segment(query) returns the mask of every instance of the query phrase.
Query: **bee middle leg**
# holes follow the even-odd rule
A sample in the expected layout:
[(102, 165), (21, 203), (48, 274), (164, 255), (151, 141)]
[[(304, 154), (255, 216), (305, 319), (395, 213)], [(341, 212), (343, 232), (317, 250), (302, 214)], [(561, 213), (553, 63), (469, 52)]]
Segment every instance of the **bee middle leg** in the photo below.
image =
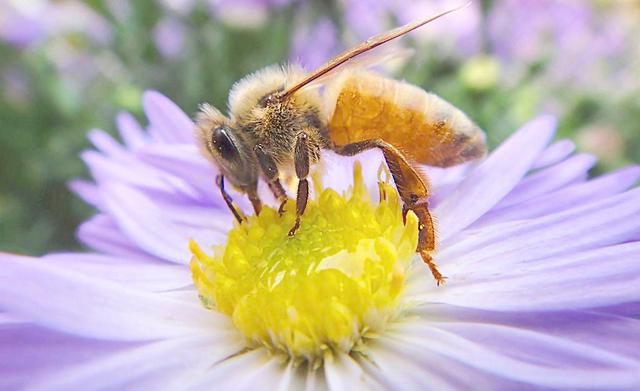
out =
[(428, 207), (429, 190), (425, 180), (411, 165), (404, 155), (392, 145), (380, 139), (375, 139), (356, 142), (340, 146), (333, 145), (332, 150), (340, 155), (352, 156), (369, 149), (377, 148), (382, 151), (387, 165), (393, 177), (398, 192), (403, 202), (403, 220), (410, 209), (419, 219), (418, 242), (416, 251), (430, 270), (438, 285), (444, 284), (446, 278), (439, 271), (431, 255), (435, 248), (436, 241), (433, 220)]
[(265, 177), (270, 190), (278, 201), (280, 205), (278, 211), (281, 216), (284, 212), (284, 207), (288, 198), (279, 178), (279, 174), (277, 166), (273, 158), (268, 154), (264, 150), (261, 145), (256, 145), (254, 149), (258, 162)]
[(290, 237), (294, 236), (300, 225), (301, 216), (303, 215), (307, 204), (309, 192), (309, 186), (307, 178), (309, 174), (310, 164), (310, 154), (308, 142), (308, 135), (305, 133), (300, 133), (297, 138), (295, 146), (294, 159), (294, 163), (296, 175), (299, 181), (297, 189), (296, 208), (296, 219), (294, 224), (288, 234)]

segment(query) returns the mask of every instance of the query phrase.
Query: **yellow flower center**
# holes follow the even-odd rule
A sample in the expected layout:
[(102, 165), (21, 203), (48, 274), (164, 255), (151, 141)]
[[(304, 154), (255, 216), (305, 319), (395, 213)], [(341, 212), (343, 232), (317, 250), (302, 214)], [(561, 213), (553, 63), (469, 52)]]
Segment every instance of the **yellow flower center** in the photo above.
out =
[(408, 268), (417, 244), (417, 218), (410, 212), (405, 226), (402, 221), (401, 209), (395, 189), (386, 183), (379, 183), (380, 203), (372, 203), (363, 182), (360, 165), (354, 166), (354, 187), (343, 197), (331, 189), (324, 189), (316, 199), (309, 202), (300, 228), (293, 238), (287, 235), (296, 215), (291, 203), (282, 217), (270, 207), (230, 230), (226, 245), (214, 248), (213, 256), (206, 255), (194, 241), (189, 244), (192, 252), (191, 269), (195, 285), (205, 306), (229, 315), (235, 325), (246, 337), (250, 347), (263, 346), (274, 352), (286, 354), (290, 359), (321, 362), (326, 353), (337, 350), (348, 352), (358, 350), (363, 340), (380, 332), (391, 319), (398, 315), (398, 301), (403, 289)]

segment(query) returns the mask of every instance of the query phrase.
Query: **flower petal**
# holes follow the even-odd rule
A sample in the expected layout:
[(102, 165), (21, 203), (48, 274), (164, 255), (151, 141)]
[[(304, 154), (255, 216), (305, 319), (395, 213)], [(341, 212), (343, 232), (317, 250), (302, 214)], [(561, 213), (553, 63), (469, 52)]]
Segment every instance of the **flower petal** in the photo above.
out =
[(56, 332), (29, 323), (19, 323), (7, 324), (0, 324), (0, 389), (9, 390), (26, 389), (28, 385), (36, 379), (45, 379), (64, 368), (85, 362), (88, 360), (108, 354), (134, 344), (121, 342), (107, 342), (80, 338)]
[(333, 357), (325, 355), (324, 368), (324, 372), (328, 386), (328, 390), (333, 391), (349, 391), (361, 389), (374, 390), (380, 390), (383, 388), (373, 378), (366, 375), (360, 365), (349, 356), (343, 353), (333, 354)]
[(428, 318), (430, 322), (435, 322), (434, 327), (446, 328), (448, 324), (468, 324), (470, 331), (475, 324), (482, 324), (501, 325), (534, 331), (588, 345), (636, 360), (640, 360), (640, 319), (636, 319), (602, 312), (576, 310), (533, 312), (524, 311), (512, 312), (492, 311), (482, 310), (439, 304), (427, 304), (411, 310), (410, 314), (417, 316)]
[(88, 181), (82, 180), (73, 180), (68, 183), (69, 189), (84, 201), (90, 205), (96, 208), (101, 209), (101, 195), (99, 189), (95, 184)]
[(212, 229), (199, 228), (195, 229), (168, 221), (161, 210), (147, 197), (134, 189), (120, 185), (113, 184), (105, 187), (104, 192), (104, 200), (106, 208), (115, 219), (121, 230), (142, 249), (162, 259), (178, 263), (187, 263), (191, 257), (187, 247), (190, 238), (202, 243), (222, 243), (225, 237), (225, 233)]
[(93, 389), (183, 389), (194, 377), (201, 376), (212, 364), (242, 349), (242, 340), (237, 336), (230, 338), (226, 334), (186, 338), (175, 338), (146, 344), (140, 347), (124, 349), (114, 353), (65, 370), (58, 371), (55, 375), (42, 378), (30, 385), (30, 389), (39, 390), (57, 390), (86, 389), (88, 384)]
[(149, 128), (149, 133), (162, 141), (169, 143), (184, 143), (193, 142), (193, 132), (194, 124), (189, 118), (178, 106), (165, 96), (156, 91), (146, 91), (143, 96), (143, 105), (144, 111), (150, 123)]
[(43, 262), (47, 262), (57, 267), (64, 268), (91, 276), (95, 276), (139, 290), (150, 291), (166, 291), (181, 288), (192, 285), (192, 279), (189, 270), (184, 267), (163, 262), (143, 259), (126, 258), (95, 254), (66, 253), (48, 255), (41, 258)]
[(445, 239), (460, 231), (472, 223), (493, 207), (518, 184), (554, 134), (555, 121), (552, 117), (544, 116), (531, 121), (512, 136), (493, 152), (490, 157), (472, 171), (456, 188), (451, 194), (438, 205), (434, 212), (438, 222), (438, 229), (441, 238)]
[(497, 258), (497, 264), (484, 268), (467, 266), (466, 273), (460, 269), (459, 275), (450, 274), (450, 285), (438, 291), (432, 289), (422, 295), (415, 295), (414, 299), (420, 299), (426, 302), (436, 302), (467, 307), (488, 309), (500, 311), (522, 311), (526, 310), (543, 311), (606, 307), (615, 305), (640, 301), (640, 260), (640, 241), (574, 253), (569, 253), (532, 262), (525, 259), (521, 261), (514, 255), (506, 255), (514, 260), (506, 262)]
[(458, 330), (463, 336), (447, 330), (431, 326), (426, 322), (407, 322), (387, 336), (403, 348), (409, 356), (413, 355), (420, 356), (424, 350), (433, 352), (494, 375), (498, 386), (501, 378), (524, 382), (539, 387), (562, 388), (617, 389), (630, 389), (640, 386), (640, 365), (637, 361), (628, 359), (600, 349), (531, 331), (495, 325), (472, 325), (478, 332), (472, 337), (468, 337), (462, 330)]
[(398, 390), (424, 390), (428, 389), (439, 390), (494, 389), (522, 389), (524, 384), (503, 378), (499, 378), (427, 349), (423, 349), (417, 354), (410, 354), (403, 346), (392, 339), (384, 336), (371, 341), (368, 345), (366, 352), (366, 358), (359, 358), (358, 361), (368, 375), (374, 378), (387, 389)]
[(536, 197), (521, 203), (507, 207), (501, 207), (489, 212), (472, 225), (473, 229), (512, 220), (524, 219), (538, 217), (568, 209), (593, 201), (606, 198), (631, 188), (640, 178), (640, 166), (631, 166), (592, 180), (575, 184), (542, 196)]
[(576, 251), (610, 245), (630, 240), (640, 231), (640, 189), (635, 189), (620, 194), (536, 219), (526, 221), (510, 222), (492, 226), (492, 229), (470, 230), (451, 241), (442, 244), (443, 250), (437, 254), (438, 261), (444, 264), (455, 259), (451, 266), (457, 268), (461, 267), (466, 268), (472, 264), (490, 267), (496, 264), (498, 258), (506, 261), (523, 262), (561, 254), (569, 254)]
[(143, 251), (133, 242), (123, 234), (110, 216), (104, 214), (100, 214), (91, 218), (80, 225), (76, 235), (81, 242), (94, 250), (108, 254), (134, 258), (139, 258), (144, 257), (151, 258), (151, 255)]
[(0, 270), (0, 308), (8, 312), (55, 330), (92, 338), (125, 341), (141, 341), (193, 334), (214, 330), (221, 324), (227, 327), (231, 327), (227, 320), (203, 309), (195, 297), (193, 305), (184, 302), (167, 299), (155, 294), (143, 292), (51, 265), (38, 259), (6, 255), (1, 255), (2, 268)]
[(137, 149), (147, 144), (149, 140), (146, 134), (133, 116), (126, 112), (121, 112), (116, 117), (116, 125), (123, 140), (128, 147), (133, 150)]
[(243, 353), (239, 354), (215, 364), (204, 374), (199, 379), (195, 379), (193, 383), (188, 385), (188, 389), (208, 389), (214, 384), (216, 390), (255, 390), (260, 385), (268, 384), (272, 386), (278, 384), (285, 371), (286, 366), (269, 355), (266, 349), (259, 348)]
[(116, 159), (126, 156), (126, 152), (124, 148), (110, 136), (110, 135), (103, 131), (98, 129), (93, 129), (88, 133), (88, 137), (91, 142), (98, 150), (112, 158)]
[(517, 204), (532, 198), (558, 189), (572, 183), (582, 181), (587, 178), (588, 172), (595, 164), (597, 159), (594, 156), (585, 154), (579, 154), (557, 164), (544, 169), (523, 179), (507, 196), (503, 198), (498, 207), (501, 208)]
[(197, 147), (193, 143), (187, 144), (155, 144), (141, 150), (136, 156), (142, 160), (149, 163), (156, 167), (183, 178), (187, 179), (189, 183), (193, 184), (199, 188), (209, 190), (214, 187), (214, 179), (217, 172), (216, 167), (212, 164), (206, 161), (201, 155)]
[(549, 166), (560, 162), (568, 157), (575, 150), (575, 146), (573, 142), (569, 140), (564, 139), (556, 142), (551, 145), (541, 153), (535, 162), (530, 169), (537, 169)]
[(175, 197), (181, 195), (185, 197), (198, 199), (200, 195), (194, 188), (180, 178), (169, 174), (166, 172), (147, 165), (138, 160), (133, 159), (123, 160), (115, 160), (102, 155), (94, 151), (85, 151), (80, 155), (89, 168), (94, 179), (100, 184), (114, 182), (120, 182), (147, 190), (170, 194), (175, 194)]

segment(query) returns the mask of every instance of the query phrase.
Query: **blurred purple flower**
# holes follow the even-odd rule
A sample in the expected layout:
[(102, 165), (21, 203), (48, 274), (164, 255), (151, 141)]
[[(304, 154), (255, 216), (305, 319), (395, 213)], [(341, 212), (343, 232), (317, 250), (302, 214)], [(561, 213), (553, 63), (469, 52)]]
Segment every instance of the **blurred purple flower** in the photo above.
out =
[(609, 11), (596, 9), (593, 3), (580, 1), (534, 0), (521, 1), (505, 0), (496, 3), (488, 16), (487, 23), (493, 51), (503, 61), (510, 64), (510, 68), (521, 69), (516, 64), (528, 66), (534, 61), (549, 60), (546, 77), (551, 85), (566, 81), (583, 82), (588, 86), (592, 81), (607, 78), (602, 76), (603, 71), (611, 74), (627, 48), (623, 31), (615, 19), (607, 17)]
[(154, 41), (158, 49), (162, 55), (168, 58), (175, 58), (179, 56), (184, 46), (186, 32), (184, 26), (178, 19), (170, 17), (165, 17), (157, 23), (152, 32)]
[[(320, 368), (281, 363), (264, 349), (246, 350), (243, 340), (228, 318), (202, 308), (189, 278), (187, 241), (190, 237), (203, 243), (223, 243), (232, 220), (211, 183), (215, 171), (198, 153), (192, 141), (192, 121), (166, 97), (149, 91), (142, 102), (150, 124), (146, 131), (127, 113), (116, 119), (124, 146), (100, 130), (88, 135), (98, 150), (82, 153), (95, 182), (73, 181), (72, 189), (100, 212), (80, 227), (78, 237), (98, 253), (48, 255), (37, 259), (7, 254), (0, 255), (0, 388), (92, 389), (254, 389), (266, 384), (286, 389), (318, 386), (329, 389), (384, 388), (388, 389), (529, 388), (637, 389), (640, 385), (640, 320), (636, 319), (640, 295), (640, 188), (631, 189), (640, 177), (640, 167), (631, 167), (594, 179), (587, 175), (595, 160), (591, 155), (573, 154), (573, 144), (566, 139), (547, 146), (554, 134), (555, 120), (545, 116), (529, 122), (479, 164), (446, 169), (426, 169), (434, 184), (434, 212), (438, 221), (440, 245), (436, 258), (450, 283), (438, 288), (422, 265), (415, 265), (403, 297), (409, 316), (363, 347), (367, 359), (338, 353)], [(350, 185), (350, 163), (329, 153), (322, 156), (329, 168), (323, 182), (341, 191)], [(367, 183), (376, 184), (379, 153), (360, 155)]]
[[(388, 3), (369, 0), (342, 0), (347, 29), (354, 32), (358, 41), (391, 28), (418, 20), (461, 5), (459, 1), (451, 0), (429, 1), (424, 0), (416, 1), (401, 0)], [(467, 56), (476, 53), (479, 49), (481, 35), (479, 33), (481, 18), (479, 1), (474, 3), (430, 25), (426, 28), (418, 30), (411, 35), (421, 43), (439, 47), (444, 47), (451, 51)]]
[(43, 41), (49, 38), (71, 33), (79, 33), (86, 36), (93, 41), (105, 45), (111, 38), (111, 27), (106, 20), (92, 10), (89, 6), (79, 1), (68, 1), (56, 2), (50, 1), (28, 2), (22, 2), (15, 0), (8, 0), (0, 4), (0, 38), (18, 47), (27, 47)]
[(302, 64), (306, 69), (311, 70), (327, 62), (336, 52), (339, 47), (336, 26), (327, 18), (322, 18), (311, 26), (304, 26), (297, 29), (294, 36), (291, 58), (294, 62)]
[(227, 23), (239, 26), (252, 27), (264, 24), (267, 20), (268, 13), (271, 9), (285, 6), (291, 4), (294, 0), (209, 0), (210, 8), (212, 13)]

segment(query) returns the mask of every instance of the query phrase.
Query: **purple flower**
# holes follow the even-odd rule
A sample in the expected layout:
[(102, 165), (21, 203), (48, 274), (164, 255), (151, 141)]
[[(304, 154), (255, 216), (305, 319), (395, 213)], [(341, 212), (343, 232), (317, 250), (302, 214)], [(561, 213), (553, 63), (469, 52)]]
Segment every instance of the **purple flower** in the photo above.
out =
[[(623, 17), (614, 13), (623, 11), (623, 5), (613, 6), (601, 9), (588, 2), (543, 0), (544, 1), (518, 1), (507, 0), (497, 3), (491, 10), (487, 18), (487, 25), (490, 41), (497, 56), (516, 71), (546, 56), (549, 62), (546, 80), (551, 85), (569, 81), (574, 82), (577, 86), (586, 85), (593, 89), (594, 84), (602, 80), (611, 80), (611, 76), (628, 68), (627, 62), (623, 61), (629, 54), (636, 55), (637, 50), (631, 45), (625, 44), (626, 34), (637, 34), (633, 28), (623, 26)], [(611, 90), (609, 83), (604, 83), (604, 90)]]
[[(82, 154), (95, 181), (74, 181), (71, 187), (99, 213), (80, 227), (78, 237), (96, 252), (56, 254), (33, 258), (9, 254), (0, 255), (0, 388), (83, 389), (129, 388), (144, 389), (254, 389), (266, 384), (283, 389), (317, 388), (324, 389), (404, 389), (511, 388), (634, 389), (640, 387), (640, 322), (637, 318), (640, 288), (640, 189), (632, 187), (640, 177), (640, 167), (629, 167), (595, 179), (587, 176), (596, 159), (574, 152), (573, 143), (564, 139), (550, 145), (556, 122), (547, 116), (532, 120), (494, 151), (484, 162), (448, 169), (426, 169), (434, 188), (433, 211), (437, 218), (439, 249), (434, 257), (449, 280), (445, 287), (437, 287), (421, 261), (414, 259), (397, 310), (402, 313), (373, 338), (365, 339), (348, 354), (336, 349), (318, 365), (295, 365), (262, 347), (247, 349), (247, 342), (230, 318), (202, 306), (191, 282), (187, 241), (191, 238), (202, 244), (224, 244), (232, 220), (213, 185), (214, 170), (198, 153), (192, 141), (192, 121), (166, 97), (149, 91), (142, 102), (150, 124), (145, 131), (131, 116), (122, 113), (117, 120), (124, 145), (98, 130), (88, 135), (97, 149)], [(326, 152), (324, 184), (341, 192), (351, 185), (350, 161)], [(381, 157), (376, 152), (360, 155), (365, 183), (374, 189)]]
[(296, 30), (293, 42), (293, 47), (291, 53), (291, 58), (295, 63), (301, 63), (306, 69), (314, 69), (322, 65), (335, 55), (338, 47), (337, 32), (335, 25), (327, 18), (319, 19), (313, 26), (304, 26)]
[(27, 47), (41, 42), (49, 38), (75, 32), (80, 33), (88, 37), (93, 41), (103, 44), (107, 43), (111, 38), (111, 29), (106, 20), (96, 13), (83, 2), (75, 1), (53, 2), (49, 1), (35, 2), (21, 2), (12, 0), (0, 4), (0, 38), (18, 47)]
[(152, 32), (155, 44), (162, 55), (168, 58), (174, 58), (178, 57), (183, 49), (186, 34), (184, 25), (176, 18), (166, 17), (157, 23)]
[(209, 0), (210, 8), (213, 14), (220, 18), (227, 23), (239, 26), (243, 26), (252, 27), (264, 24), (267, 20), (268, 13), (271, 9), (285, 6), (293, 2), (291, 0)]

